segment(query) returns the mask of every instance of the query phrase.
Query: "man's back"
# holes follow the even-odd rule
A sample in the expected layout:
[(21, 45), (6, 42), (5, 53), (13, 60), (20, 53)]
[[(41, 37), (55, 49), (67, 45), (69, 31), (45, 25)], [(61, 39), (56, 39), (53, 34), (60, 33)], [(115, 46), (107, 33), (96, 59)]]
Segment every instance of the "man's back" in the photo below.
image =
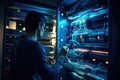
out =
[[(14, 50), (14, 55), (13, 53), (12, 57), (14, 61), (11, 61), (14, 63), (12, 64), (14, 67), (14, 76), (18, 79), (16, 80), (23, 78), (27, 80), (32, 80), (32, 75), (34, 75), (37, 71), (37, 66), (36, 62), (37, 64), (36, 60), (37, 62), (35, 55), (36, 51), (35, 50), (36, 46), (38, 46), (37, 42), (34, 41), (30, 38), (26, 36), (21, 36), (19, 40), (16, 45), (16, 46)], [(40, 52), (39, 54), (41, 54)]]
[(13, 80), (35, 80), (33, 79), (37, 78), (37, 80), (41, 80), (40, 79), (41, 76), (42, 80), (56, 80), (58, 74), (60, 70), (60, 65), (59, 63), (62, 63), (64, 59), (62, 59), (62, 58), (57, 61), (59, 62), (57, 63), (52, 67), (51, 68), (47, 61), (45, 49), (43, 48), (42, 44), (39, 43), (39, 42), (32, 40), (33, 39), (29, 37), (24, 35), (25, 36), (21, 36), (16, 45), (15, 50), (14, 48), (14, 53), (12, 58), (13, 60), (12, 59), (13, 65), (12, 63), (13, 67), (10, 69), (14, 69), (12, 71), (13, 73), (12, 74), (13, 78), (16, 78)]

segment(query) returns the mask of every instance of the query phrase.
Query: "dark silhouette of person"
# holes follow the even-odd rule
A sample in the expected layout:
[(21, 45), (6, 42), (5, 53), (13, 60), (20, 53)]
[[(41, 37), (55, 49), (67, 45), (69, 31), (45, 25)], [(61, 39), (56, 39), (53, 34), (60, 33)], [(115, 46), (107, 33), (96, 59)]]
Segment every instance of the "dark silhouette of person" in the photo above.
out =
[(27, 15), (25, 19), (25, 34), (19, 37), (19, 40), (18, 40), (11, 56), (11, 64), (9, 74), (9, 80), (57, 80), (58, 75), (62, 65), (65, 59), (64, 57), (67, 52), (62, 50), (63, 51), (58, 54), (61, 54), (56, 61), (56, 63), (55, 64), (51, 66), (48, 62), (47, 59), (46, 52), (42, 43), (38, 42), (37, 40), (38, 36), (42, 38), (43, 32), (44, 32), (45, 22), (46, 22), (44, 17), (41, 13), (33, 11), (30, 11)]

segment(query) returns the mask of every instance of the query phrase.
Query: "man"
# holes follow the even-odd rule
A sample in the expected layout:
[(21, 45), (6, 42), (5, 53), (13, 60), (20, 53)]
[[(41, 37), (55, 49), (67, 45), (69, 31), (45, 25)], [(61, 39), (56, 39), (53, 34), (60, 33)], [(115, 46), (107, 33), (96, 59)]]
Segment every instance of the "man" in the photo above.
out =
[(58, 75), (61, 68), (61, 66), (64, 61), (64, 53), (65, 55), (67, 51), (64, 48), (64, 52), (63, 49), (61, 53), (59, 53), (63, 56), (61, 56), (57, 59), (56, 64), (55, 64), (51, 67), (48, 63), (45, 50), (43, 46), (40, 42), (37, 41), (37, 37), (39, 36), (42, 37), (44, 30), (45, 23), (45, 19), (42, 14), (34, 11), (32, 11), (26, 16), (25, 23), (25, 30), (26, 28), (25, 34), (20, 37), (18, 41), (14, 50), (14, 54), (12, 55), (11, 62), (11, 66), (9, 79), (12, 80), (57, 80)]

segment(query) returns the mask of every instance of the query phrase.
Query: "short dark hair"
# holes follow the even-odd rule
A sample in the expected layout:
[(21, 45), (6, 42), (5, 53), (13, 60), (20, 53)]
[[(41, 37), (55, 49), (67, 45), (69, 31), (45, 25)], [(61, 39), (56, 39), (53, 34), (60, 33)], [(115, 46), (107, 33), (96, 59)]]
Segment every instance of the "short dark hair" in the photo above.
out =
[(41, 25), (45, 24), (46, 21), (45, 18), (40, 12), (30, 11), (27, 15), (25, 19), (25, 26), (26, 32), (32, 32), (36, 31), (37, 27), (38, 28), (40, 22)]

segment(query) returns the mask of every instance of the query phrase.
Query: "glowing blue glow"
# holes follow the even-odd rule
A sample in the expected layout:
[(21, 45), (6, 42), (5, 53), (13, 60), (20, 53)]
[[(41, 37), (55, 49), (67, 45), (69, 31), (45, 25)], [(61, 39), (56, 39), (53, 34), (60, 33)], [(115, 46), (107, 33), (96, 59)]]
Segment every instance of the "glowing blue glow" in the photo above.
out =
[(18, 32), (23, 32), (21, 30)]
[(106, 9), (102, 9), (104, 10), (100, 10), (96, 12), (92, 12), (90, 15), (90, 18), (100, 15), (107, 13), (108, 13), (108, 10)]
[(22, 24), (19, 24), (19, 26), (22, 26)]
[(87, 10), (76, 14), (72, 16), (68, 17), (68, 19), (73, 20), (71, 19), (75, 19), (72, 23), (71, 21), (71, 25), (74, 25), (76, 23), (80, 23), (81, 24), (86, 22), (86, 19), (88, 19), (88, 16), (90, 18), (100, 15), (107, 13), (109, 11), (106, 9), (104, 9), (94, 12), (90, 9), (91, 10)]
[(110, 24), (106, 22), (105, 24), (108, 25)]
[(79, 24), (85, 23), (87, 18), (88, 18), (88, 14), (84, 14), (84, 15), (72, 22), (71, 25), (73, 25), (75, 23), (81, 23)]
[(74, 17), (69, 17), (67, 18), (71, 20), (74, 19), (81, 17), (78, 15)]
[(85, 22), (85, 18), (84, 18), (82, 19), (81, 20), (83, 24)]
[[(67, 23), (67, 20), (63, 20), (59, 22), (59, 26), (61, 26), (61, 27)], [(61, 25), (62, 25), (62, 26)]]
[(62, 16), (65, 14), (61, 13)]
[(76, 14), (72, 16), (71, 16), (67, 18), (71, 20), (74, 19), (79, 18), (84, 15), (89, 13), (91, 10), (91, 9), (87, 10), (86, 10), (82, 12)]
[(63, 39), (60, 40), (63, 41)]
[(63, 26), (62, 24), (61, 28), (65, 27)]

